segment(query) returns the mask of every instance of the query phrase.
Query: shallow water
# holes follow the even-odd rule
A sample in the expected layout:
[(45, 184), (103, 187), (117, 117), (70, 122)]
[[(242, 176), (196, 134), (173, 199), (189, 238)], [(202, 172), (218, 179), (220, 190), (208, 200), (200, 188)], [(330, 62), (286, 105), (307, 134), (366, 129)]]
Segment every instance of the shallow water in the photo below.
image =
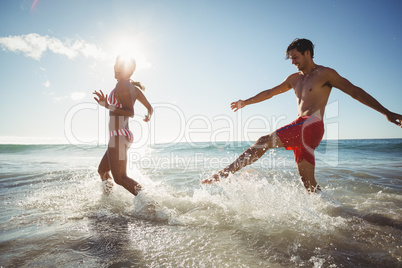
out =
[(317, 154), (317, 178), (324, 192), (318, 195), (307, 195), (297, 176), (291, 152), (276, 150), (268, 153), (264, 158), (222, 182), (212, 185), (202, 186), (200, 181), (232, 160), (250, 144), (198, 144), (197, 149), (184, 143), (172, 146), (160, 145), (130, 152), (129, 175), (141, 183), (145, 190), (135, 198), (116, 184), (111, 195), (103, 195), (96, 169), (105, 148), (99, 147), (64, 145), (0, 145), (0, 266), (9, 267), (280, 267), (400, 267), (402, 260), (402, 178), (401, 172), (402, 140), (363, 140), (322, 143)]

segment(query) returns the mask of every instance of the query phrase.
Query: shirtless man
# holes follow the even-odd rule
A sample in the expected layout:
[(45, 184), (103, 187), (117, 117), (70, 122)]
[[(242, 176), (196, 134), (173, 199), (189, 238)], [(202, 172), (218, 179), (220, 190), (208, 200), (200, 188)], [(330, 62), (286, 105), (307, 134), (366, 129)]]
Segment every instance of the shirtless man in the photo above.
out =
[(314, 52), (314, 46), (310, 40), (304, 39), (295, 39), (287, 49), (286, 54), (299, 71), (287, 77), (284, 82), (274, 88), (263, 91), (252, 98), (231, 103), (231, 108), (236, 111), (248, 105), (267, 100), (274, 96), (288, 91), (293, 88), (296, 94), (298, 109), (298, 119), (268, 135), (260, 137), (258, 141), (240, 155), (233, 163), (201, 183), (211, 183), (221, 178), (225, 178), (257, 160), (270, 148), (284, 147), (289, 150), (293, 150), (299, 174), (308, 193), (320, 190), (315, 179), (315, 164), (314, 149), (319, 145), (324, 133), (323, 119), (326, 105), (331, 92), (332, 87), (336, 87), (353, 98), (381, 113), (391, 122), (401, 127), (402, 121), (402, 115), (390, 112), (375, 99), (363, 90), (342, 77), (333, 69), (315, 64), (313, 60)]

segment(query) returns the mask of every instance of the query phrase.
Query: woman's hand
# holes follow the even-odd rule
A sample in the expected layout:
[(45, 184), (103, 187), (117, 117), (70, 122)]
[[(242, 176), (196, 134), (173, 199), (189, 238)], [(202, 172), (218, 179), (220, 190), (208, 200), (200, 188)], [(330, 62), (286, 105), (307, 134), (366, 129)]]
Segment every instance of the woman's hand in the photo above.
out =
[(153, 113), (153, 109), (151, 106), (150, 109), (149, 108), (148, 113), (145, 117), (143, 121), (146, 122), (148, 122), (150, 119)]
[(104, 94), (100, 89), (100, 92), (97, 92), (96, 90), (92, 93), (98, 97), (94, 97), (95, 101), (97, 101), (98, 104), (106, 108), (108, 108), (109, 105), (107, 100), (108, 94), (104, 95)]
[(232, 102), (231, 105), (231, 109), (235, 111), (233, 112), (235, 112), (242, 108), (246, 106), (246, 105), (245, 101), (241, 100), (236, 101), (238, 102)]

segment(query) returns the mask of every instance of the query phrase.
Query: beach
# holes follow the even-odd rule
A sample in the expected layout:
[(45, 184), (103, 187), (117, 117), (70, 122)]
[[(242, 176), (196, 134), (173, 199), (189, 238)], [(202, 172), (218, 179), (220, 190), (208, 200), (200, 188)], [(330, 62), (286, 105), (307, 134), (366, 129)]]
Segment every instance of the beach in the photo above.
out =
[(228, 164), (253, 143), (248, 142), (184, 143), (147, 145), (129, 151), (128, 174), (142, 185), (144, 189), (136, 198), (117, 184), (110, 195), (104, 195), (97, 168), (107, 146), (102, 145), (40, 144), (0, 144), (0, 267), (402, 267), (402, 139), (380, 139), (375, 140), (323, 140), (316, 152), (316, 178), (322, 189), (322, 193), (308, 195), (299, 179), (292, 152), (281, 149), (270, 150), (258, 161), (226, 179), (211, 185), (201, 185), (201, 181)]

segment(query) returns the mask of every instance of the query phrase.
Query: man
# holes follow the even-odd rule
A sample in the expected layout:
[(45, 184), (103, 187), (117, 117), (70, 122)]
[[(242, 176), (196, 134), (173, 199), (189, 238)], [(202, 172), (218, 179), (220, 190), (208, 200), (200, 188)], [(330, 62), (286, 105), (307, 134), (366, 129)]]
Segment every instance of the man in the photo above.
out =
[(314, 149), (319, 145), (324, 133), (324, 127), (323, 120), (325, 109), (332, 87), (336, 87), (360, 102), (383, 114), (391, 122), (401, 126), (402, 120), (402, 115), (390, 112), (371, 96), (362, 89), (354, 85), (346, 79), (342, 77), (333, 69), (315, 64), (313, 60), (314, 52), (314, 46), (310, 40), (304, 39), (295, 39), (287, 49), (286, 54), (299, 71), (287, 77), (284, 82), (274, 88), (263, 91), (252, 98), (231, 103), (231, 108), (236, 111), (248, 105), (260, 102), (271, 98), (276, 95), (286, 92), (293, 88), (296, 94), (298, 110), (298, 119), (268, 135), (260, 137), (257, 142), (241, 154), (233, 163), (201, 183), (211, 183), (221, 178), (225, 178), (257, 160), (270, 148), (284, 147), (289, 150), (293, 150), (299, 174), (308, 193), (320, 190), (315, 179), (315, 164)]

